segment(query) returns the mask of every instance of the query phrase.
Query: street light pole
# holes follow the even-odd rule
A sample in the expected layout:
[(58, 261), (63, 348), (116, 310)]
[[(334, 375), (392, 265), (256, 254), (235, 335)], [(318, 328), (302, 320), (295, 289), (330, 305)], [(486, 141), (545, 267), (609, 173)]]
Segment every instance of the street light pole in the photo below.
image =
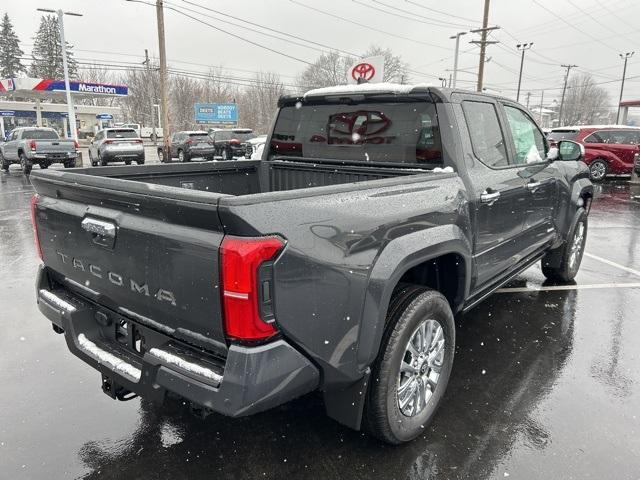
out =
[(519, 99), (521, 86), (521, 82), (523, 70), (525, 51), (529, 49), (533, 46), (533, 42), (530, 43), (518, 44), (516, 48), (522, 52), (521, 57), (521, 61), (519, 75), (517, 93), (517, 98), (516, 100), (518, 103)]
[(458, 67), (459, 47), (460, 37), (466, 34), (468, 32), (460, 32), (448, 38), (456, 40), (455, 45), (454, 63), (452, 80), (450, 86), (455, 89), (456, 87), (457, 75)]
[(623, 72), (621, 85), (620, 96), (617, 111), (616, 119), (616, 123), (619, 124), (620, 108), (620, 103), (622, 102), (624, 86), (626, 74), (627, 62), (629, 58), (633, 56), (635, 52), (631, 51), (624, 54), (619, 54), (620, 58), (624, 59), (624, 63)]
[(74, 141), (78, 140), (76, 124), (75, 110), (72, 100), (68, 68), (67, 52), (64, 31), (64, 15), (81, 17), (82, 14), (71, 12), (65, 12), (60, 9), (56, 11), (49, 9), (37, 8), (38, 11), (57, 14), (58, 18), (58, 23), (62, 54), (64, 77), (68, 115), (69, 128), (71, 132), (71, 137)]

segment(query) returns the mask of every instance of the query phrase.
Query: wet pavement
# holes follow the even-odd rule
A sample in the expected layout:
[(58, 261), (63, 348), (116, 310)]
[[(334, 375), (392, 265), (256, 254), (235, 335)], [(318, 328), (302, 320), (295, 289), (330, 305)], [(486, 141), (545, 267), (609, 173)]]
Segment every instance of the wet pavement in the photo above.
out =
[(266, 413), (238, 420), (214, 415), (203, 421), (191, 416), (181, 402), (173, 401), (161, 408), (143, 401), (115, 402), (101, 392), (99, 374), (69, 353), (62, 337), (53, 333), (49, 321), (39, 313), (35, 301), (34, 282), (37, 263), (29, 215), (31, 186), (18, 169), (0, 175), (0, 425), (0, 479), (122, 479), (351, 478), (406, 479), (459, 478), (640, 479), (640, 245), (640, 202), (631, 200), (628, 184), (614, 182), (599, 186), (590, 219), (587, 251), (575, 286), (557, 291), (545, 283), (539, 268), (533, 267), (458, 321), (457, 354), (447, 394), (434, 423), (415, 442), (392, 448), (341, 426), (325, 416), (320, 396), (313, 394)]

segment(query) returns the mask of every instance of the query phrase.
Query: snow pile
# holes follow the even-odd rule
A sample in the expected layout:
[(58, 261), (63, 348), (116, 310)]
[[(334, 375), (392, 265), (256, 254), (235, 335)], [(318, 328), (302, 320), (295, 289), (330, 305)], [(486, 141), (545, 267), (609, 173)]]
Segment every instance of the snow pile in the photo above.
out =
[(100, 363), (108, 366), (115, 371), (125, 375), (135, 380), (136, 382), (140, 380), (141, 376), (141, 370), (110, 353), (100, 348), (83, 334), (79, 334), (77, 338), (81, 349)]
[(454, 169), (452, 167), (448, 166), (443, 168), (439, 167), (435, 167), (432, 171), (434, 173), (454, 173)]
[(148, 353), (170, 365), (174, 365), (184, 370), (209, 379), (218, 384), (222, 381), (223, 377), (217, 373), (210, 369), (187, 361), (175, 355), (158, 348), (151, 348)]
[(39, 292), (40, 296), (44, 298), (48, 302), (53, 305), (70, 313), (75, 312), (76, 308), (71, 304), (59, 297), (49, 291), (44, 289), (40, 289)]
[(379, 93), (409, 94), (414, 89), (418, 87), (426, 88), (432, 85), (424, 84), (410, 84), (412, 85), (383, 82), (381, 83), (368, 83), (348, 85), (341, 85), (329, 87), (325, 87), (311, 90), (305, 93), (303, 97), (345, 94), (344, 95), (356, 94)]

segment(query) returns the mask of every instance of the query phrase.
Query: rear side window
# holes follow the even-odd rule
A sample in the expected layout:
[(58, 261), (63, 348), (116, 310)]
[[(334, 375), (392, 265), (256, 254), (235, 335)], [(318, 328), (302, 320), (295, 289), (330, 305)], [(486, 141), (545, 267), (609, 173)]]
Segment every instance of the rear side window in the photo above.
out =
[(23, 139), (46, 140), (55, 140), (60, 139), (58, 135), (55, 131), (49, 130), (23, 130), (21, 138)]
[(117, 130), (108, 130), (107, 133), (107, 138), (138, 138), (138, 134), (135, 130), (125, 129), (121, 129)]
[(280, 156), (332, 159), (368, 162), (441, 165), (443, 161), (440, 134), (435, 104), (424, 101), (385, 101), (364, 99), (360, 102), (351, 102), (347, 104), (299, 104), (284, 107), (280, 110), (270, 144), (270, 156)]
[(508, 166), (508, 160), (503, 133), (501, 129), (496, 110), (494, 105), (490, 103), (471, 101), (463, 101), (463, 109), (470, 136), (473, 149), (476, 157), (486, 165), (492, 167), (503, 167)]
[(609, 137), (608, 132), (594, 132), (585, 138), (584, 141), (586, 143), (607, 143), (607, 141)]
[(519, 165), (541, 162), (546, 158), (546, 150), (544, 137), (533, 121), (526, 113), (519, 109), (508, 105), (504, 105), (505, 110), (515, 149), (515, 153), (514, 164)]

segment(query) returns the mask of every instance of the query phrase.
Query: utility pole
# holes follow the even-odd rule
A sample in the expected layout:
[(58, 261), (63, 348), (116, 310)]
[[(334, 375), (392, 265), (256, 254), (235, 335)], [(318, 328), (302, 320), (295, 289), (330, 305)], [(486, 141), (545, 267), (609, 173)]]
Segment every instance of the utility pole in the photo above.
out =
[(148, 85), (149, 99), (150, 103), (151, 115), (152, 139), (155, 146), (157, 144), (156, 123), (155, 118), (154, 94), (153, 87), (153, 83), (151, 79), (150, 60), (148, 54), (148, 49), (145, 49), (145, 60), (143, 63), (146, 67)]
[(624, 85), (625, 81), (627, 64), (628, 59), (633, 56), (635, 52), (631, 51), (624, 54), (619, 54), (620, 58), (624, 60), (624, 65), (621, 86), (620, 95), (616, 118), (616, 123), (619, 124), (620, 108), (620, 103), (622, 102)]
[(486, 45), (491, 44), (500, 43), (497, 41), (487, 41), (487, 33), (500, 28), (496, 26), (492, 27), (488, 27), (488, 23), (490, 0), (485, 0), (484, 6), (483, 25), (481, 29), (470, 30), (473, 33), (481, 33), (481, 41), (472, 41), (469, 43), (480, 44), (480, 55), (478, 71), (477, 91), (482, 93), (483, 83)]
[(569, 75), (571, 69), (577, 67), (577, 65), (571, 65), (573, 64), (565, 65), (564, 64), (560, 66), (567, 69), (565, 77), (560, 106), (558, 120), (558, 126), (562, 126), (562, 117), (564, 105), (565, 96), (567, 85)]
[(163, 6), (163, 0), (156, 0), (157, 27), (158, 31), (160, 66), (160, 91), (162, 110), (163, 138), (163, 151), (165, 159), (170, 159), (170, 136), (171, 132), (169, 115), (168, 100), (168, 80), (165, 43), (164, 21)]
[(68, 67), (67, 52), (64, 30), (64, 15), (82, 17), (82, 14), (71, 12), (65, 12), (60, 9), (56, 11), (51, 9), (37, 8), (38, 11), (57, 14), (58, 18), (59, 33), (61, 45), (63, 65), (65, 87), (68, 112), (68, 121), (72, 139), (77, 142), (78, 138), (77, 133), (75, 111), (71, 95)]
[(528, 92), (526, 95), (527, 100), (526, 101), (526, 108), (529, 109), (530, 102), (531, 92)]
[(539, 122), (542, 127), (543, 120), (542, 111), (543, 107), (544, 95), (544, 90), (542, 90), (541, 93), (541, 97), (539, 111)]
[(517, 97), (516, 102), (520, 101), (519, 100), (521, 86), (521, 82), (523, 70), (525, 51), (529, 49), (533, 46), (533, 42), (529, 43), (517, 44), (517, 49), (522, 52), (521, 57), (521, 62), (520, 66), (518, 84), (517, 93)]
[(458, 33), (448, 38), (456, 40), (455, 45), (454, 63), (452, 80), (450, 83), (450, 88), (456, 88), (456, 84), (458, 67), (459, 47), (460, 37), (466, 34), (468, 32), (458, 32)]

